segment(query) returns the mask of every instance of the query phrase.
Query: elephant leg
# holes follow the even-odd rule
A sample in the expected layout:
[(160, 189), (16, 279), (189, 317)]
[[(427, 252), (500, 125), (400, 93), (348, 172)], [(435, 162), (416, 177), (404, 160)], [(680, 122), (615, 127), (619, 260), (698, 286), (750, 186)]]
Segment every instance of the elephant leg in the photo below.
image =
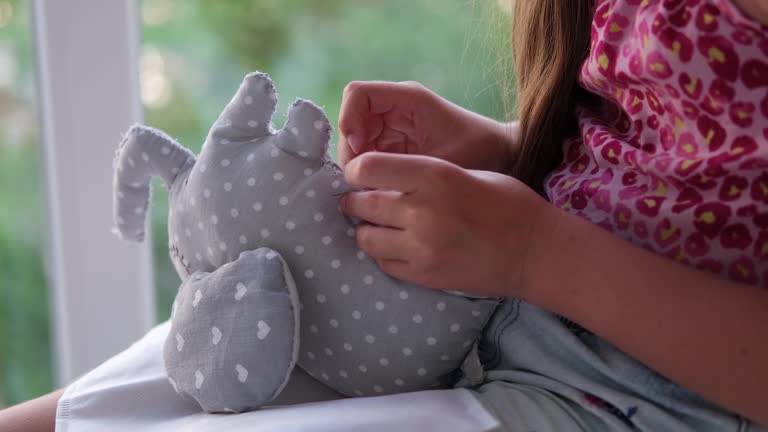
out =
[(241, 412), (256, 409), (277, 397), (285, 386), (297, 361), (299, 342), (299, 301), (294, 282), (286, 264), (277, 252), (267, 248), (261, 248), (253, 251), (245, 251), (235, 260), (210, 273), (194, 273), (182, 283), (174, 303), (170, 331), (164, 347), (164, 360), (170, 383), (181, 396), (195, 400), (206, 412)]

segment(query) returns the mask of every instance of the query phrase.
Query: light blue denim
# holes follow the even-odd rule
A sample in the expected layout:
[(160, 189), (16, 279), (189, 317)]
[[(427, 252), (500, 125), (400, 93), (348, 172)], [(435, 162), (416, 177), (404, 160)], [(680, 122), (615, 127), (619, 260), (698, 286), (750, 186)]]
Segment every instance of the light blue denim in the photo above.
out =
[(485, 332), (480, 345), (480, 357), (485, 370), (485, 383), (475, 388), (478, 399), (500, 420), (505, 431), (628, 431), (755, 432), (768, 430), (724, 410), (664, 378), (611, 345), (575, 324), (523, 301), (507, 300), (496, 312)]

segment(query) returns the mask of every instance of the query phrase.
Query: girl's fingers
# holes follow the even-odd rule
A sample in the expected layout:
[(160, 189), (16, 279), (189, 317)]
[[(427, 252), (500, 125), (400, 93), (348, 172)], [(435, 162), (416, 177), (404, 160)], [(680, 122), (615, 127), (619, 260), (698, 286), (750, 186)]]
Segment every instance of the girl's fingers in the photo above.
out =
[(367, 116), (387, 113), (395, 108), (404, 109), (412, 108), (416, 102), (420, 99), (418, 93), (423, 92), (423, 87), (410, 83), (402, 83), (379, 81), (373, 81), (365, 82), (355, 81), (349, 83), (344, 89), (339, 117), (339, 132), (345, 136), (355, 135), (366, 136), (363, 129), (365, 120)]
[(381, 134), (377, 138), (374, 143), (376, 151), (391, 153), (407, 154), (408, 150), (407, 146), (408, 138), (403, 132), (388, 128), (383, 130)]
[(351, 148), (347, 138), (341, 135), (340, 134), (337, 146), (338, 162), (343, 169), (347, 164), (356, 154)]
[(338, 146), (340, 161), (343, 166), (356, 156), (370, 150), (368, 146), (369, 142), (381, 133), (383, 122), (381, 115), (398, 110), (412, 111), (414, 106), (423, 98), (421, 94), (425, 92), (424, 88), (414, 83), (401, 83), (378, 81), (362, 82), (356, 81), (348, 84), (344, 89), (339, 116), (339, 125), (340, 138)]
[(432, 157), (378, 152), (371, 152), (359, 156), (350, 161), (345, 170), (345, 177), (348, 183), (355, 187), (369, 189), (395, 190), (406, 193), (413, 192), (424, 186), (424, 182), (429, 178), (438, 179), (442, 177), (458, 167), (446, 162)]
[(410, 263), (408, 261), (396, 259), (379, 259), (377, 262), (381, 270), (393, 277), (411, 282), (415, 282), (412, 278), (412, 272)]
[(375, 143), (384, 130), (384, 120), (381, 116), (375, 115), (365, 117), (361, 122), (361, 126), (362, 134), (356, 134), (347, 136), (343, 134), (340, 134), (337, 146), (340, 165), (344, 168), (348, 162), (358, 155), (366, 152), (375, 150)]
[(406, 236), (404, 231), (391, 228), (366, 224), (359, 224), (356, 230), (356, 237), (358, 244), (362, 250), (372, 257), (378, 260), (399, 260), (403, 259), (403, 252), (405, 249)]
[(396, 83), (382, 82), (363, 82), (355, 81), (349, 83), (344, 89), (339, 116), (339, 158), (343, 165), (356, 156), (368, 150), (367, 145), (371, 135), (375, 133), (367, 123), (370, 118), (388, 111), (394, 106), (393, 95), (397, 95), (393, 88)]
[(372, 191), (353, 192), (347, 193), (341, 200), (342, 208), (345, 214), (349, 216), (359, 218), (376, 225), (401, 229), (405, 228), (405, 216), (407, 209), (402, 200), (402, 193), (395, 191), (386, 191), (370, 190)]

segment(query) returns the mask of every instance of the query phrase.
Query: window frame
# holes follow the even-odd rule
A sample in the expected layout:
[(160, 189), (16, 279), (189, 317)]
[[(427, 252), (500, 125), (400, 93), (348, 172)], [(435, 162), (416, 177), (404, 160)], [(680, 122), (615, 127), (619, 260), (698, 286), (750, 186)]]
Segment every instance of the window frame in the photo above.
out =
[(140, 245), (119, 240), (112, 232), (112, 161), (122, 133), (132, 124), (142, 120), (138, 64), (138, 52), (140, 33), (137, 2), (133, 0), (33, 0), (32, 6), (41, 142), (48, 228), (45, 262), (47, 272), (55, 374), (58, 386), (63, 386), (125, 348), (155, 324), (155, 306), (151, 254), (151, 235)]

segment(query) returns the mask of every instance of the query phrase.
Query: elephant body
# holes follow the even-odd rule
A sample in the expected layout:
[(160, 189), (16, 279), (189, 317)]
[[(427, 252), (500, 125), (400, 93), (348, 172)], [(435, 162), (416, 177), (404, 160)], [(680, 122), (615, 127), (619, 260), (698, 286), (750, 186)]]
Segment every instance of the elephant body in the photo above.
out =
[(141, 241), (149, 198), (149, 177), (159, 174), (169, 189), (169, 245), (171, 258), (183, 282), (174, 305), (171, 332), (165, 348), (165, 361), (171, 383), (184, 397), (191, 397), (210, 412), (237, 412), (257, 408), (278, 395), (296, 363), (315, 378), (347, 396), (369, 396), (453, 385), (459, 368), (495, 308), (497, 302), (438, 291), (396, 280), (380, 271), (375, 262), (356, 246), (354, 221), (340, 213), (339, 196), (350, 190), (339, 167), (327, 156), (331, 127), (321, 109), (304, 99), (292, 103), (285, 126), (277, 132), (270, 123), (277, 99), (271, 79), (262, 73), (248, 74), (239, 90), (213, 126), (198, 158), (160, 131), (137, 125), (127, 133), (116, 158), (115, 209), (117, 230), (125, 238)]

